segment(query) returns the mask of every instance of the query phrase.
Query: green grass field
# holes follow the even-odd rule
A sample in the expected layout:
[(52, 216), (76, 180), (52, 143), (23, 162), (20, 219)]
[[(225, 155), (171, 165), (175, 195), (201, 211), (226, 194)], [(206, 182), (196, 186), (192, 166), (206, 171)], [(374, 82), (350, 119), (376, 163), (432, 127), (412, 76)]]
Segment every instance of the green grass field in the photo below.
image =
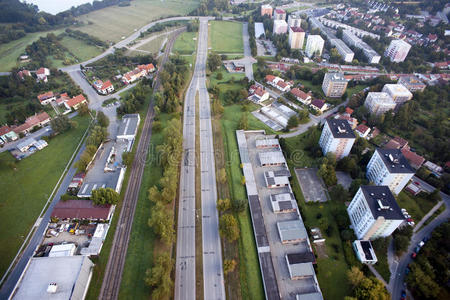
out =
[(405, 208), (414, 220), (416, 224), (423, 218), (423, 216), (438, 202), (427, 199), (419, 194), (418, 196), (413, 196), (406, 191), (402, 191), (397, 198), (397, 202), (401, 208)]
[(197, 33), (195, 32), (183, 32), (183, 33), (179, 35), (174, 44), (172, 51), (173, 53), (186, 54), (191, 54), (195, 52), (197, 45)]
[(54, 31), (44, 32), (29, 33), (24, 37), (4, 44), (0, 44), (0, 72), (5, 72), (10, 71), (10, 69), (14, 67), (19, 66), (19, 64), (17, 60), (20, 55), (25, 52), (25, 48), (30, 44), (39, 39), (40, 37), (45, 36), (49, 33), (59, 34), (65, 29), (59, 29)]
[(209, 39), (212, 50), (218, 53), (243, 53), (243, 44), (242, 27), (242, 23), (226, 21), (211, 21), (209, 28)]
[(138, 29), (154, 20), (170, 16), (185, 15), (200, 5), (198, 0), (167, 0), (163, 1), (157, 0), (136, 0), (130, 2), (132, 5), (124, 7), (114, 6), (106, 8), (78, 17), (78, 19), (86, 24), (76, 29), (82, 31), (106, 41), (118, 42), (124, 36), (128, 36), (133, 33), (135, 29)]
[[(150, 41), (144, 44), (137, 49), (141, 50), (148, 51), (153, 54), (157, 54), (159, 51), (163, 42), (166, 40), (167, 36), (168, 35), (161, 35)], [(136, 51), (134, 52), (141, 55), (146, 54), (139, 51)]]
[[(0, 249), (0, 273), (3, 274), (20, 247), (25, 237), (37, 218), (77, 146), (89, 124), (90, 118), (77, 116), (73, 120), (78, 122), (78, 127), (68, 132), (51, 139), (48, 147), (16, 163), (15, 170), (6, 165), (0, 171), (0, 188), (3, 192), (0, 201), (0, 242), (3, 246)], [(8, 162), (15, 162), (14, 158), (7, 151), (0, 154), (0, 160)]]
[(62, 40), (60, 41), (62, 45), (66, 47), (72, 53), (81, 61), (85, 61), (98, 55), (102, 53), (104, 51), (100, 48), (92, 45), (89, 45), (83, 41), (68, 36), (64, 36)]

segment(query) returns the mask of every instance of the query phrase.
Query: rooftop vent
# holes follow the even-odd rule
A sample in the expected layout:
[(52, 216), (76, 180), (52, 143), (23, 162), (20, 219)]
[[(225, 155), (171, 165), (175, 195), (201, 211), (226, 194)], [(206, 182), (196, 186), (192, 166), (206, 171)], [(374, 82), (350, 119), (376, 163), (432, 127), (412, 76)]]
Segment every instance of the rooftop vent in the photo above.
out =
[(392, 154), (389, 154), (388, 156), (391, 162), (396, 163), (398, 163), (398, 158), (394, 158)]
[(390, 206), (389, 205), (385, 205), (383, 204), (381, 199), (378, 199), (377, 201), (380, 209), (385, 210), (390, 209)]
[(346, 129), (344, 128), (340, 128), (342, 127), (338, 126), (338, 132), (341, 133), (346, 133)]
[(49, 284), (47, 289), (47, 293), (52, 294), (56, 293), (57, 289), (57, 283), (54, 282)]

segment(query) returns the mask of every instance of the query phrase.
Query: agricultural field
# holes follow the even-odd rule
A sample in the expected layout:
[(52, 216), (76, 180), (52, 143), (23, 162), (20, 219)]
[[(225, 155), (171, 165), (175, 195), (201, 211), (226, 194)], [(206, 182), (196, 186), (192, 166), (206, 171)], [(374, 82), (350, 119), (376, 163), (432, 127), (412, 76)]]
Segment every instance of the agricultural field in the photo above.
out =
[(78, 127), (55, 137), (49, 141), (49, 146), (20, 161), (16, 162), (9, 152), (0, 152), (0, 188), (3, 192), (0, 202), (0, 242), (2, 246), (0, 250), (0, 273), (3, 274), (18, 250), (25, 237), (44, 206), (53, 189), (91, 121), (88, 116), (77, 116), (72, 119), (78, 123)]
[(130, 2), (132, 5), (124, 7), (114, 6), (95, 11), (79, 17), (78, 20), (82, 21), (86, 25), (76, 28), (76, 29), (94, 36), (104, 41), (113, 42), (118, 42), (122, 37), (127, 36), (133, 33), (135, 29), (138, 29), (154, 20), (172, 16), (186, 15), (199, 5), (199, 0), (167, 0), (163, 1), (157, 0), (135, 0)]
[(19, 66), (18, 57), (25, 52), (25, 47), (37, 40), (41, 37), (45, 36), (49, 33), (60, 34), (65, 30), (63, 29), (59, 29), (54, 31), (43, 32), (29, 33), (24, 37), (4, 44), (0, 44), (0, 72), (6, 72), (11, 70), (11, 68)]
[(211, 21), (209, 28), (209, 43), (212, 50), (218, 53), (243, 53), (243, 44), (242, 27), (242, 23), (237, 22), (225, 21)]
[(90, 45), (78, 39), (72, 38), (74, 37), (64, 36), (60, 42), (64, 47), (65, 47), (75, 56), (81, 61), (85, 61), (98, 55), (102, 53), (103, 51), (102, 49), (96, 46)]
[[(137, 48), (137, 50), (147, 51), (148, 52), (152, 54), (158, 54), (159, 51), (162, 45), (167, 38), (168, 36), (164, 34), (165, 35), (160, 35), (156, 37), (148, 42)], [(144, 52), (134, 50), (135, 54), (138, 53), (142, 55), (143, 53)], [(143, 54), (147, 54), (149, 53), (145, 53)]]
[(179, 35), (174, 44), (172, 52), (174, 53), (178, 53), (182, 55), (185, 55), (194, 53), (196, 49), (197, 45), (197, 33), (195, 32), (183, 32), (183, 33)]

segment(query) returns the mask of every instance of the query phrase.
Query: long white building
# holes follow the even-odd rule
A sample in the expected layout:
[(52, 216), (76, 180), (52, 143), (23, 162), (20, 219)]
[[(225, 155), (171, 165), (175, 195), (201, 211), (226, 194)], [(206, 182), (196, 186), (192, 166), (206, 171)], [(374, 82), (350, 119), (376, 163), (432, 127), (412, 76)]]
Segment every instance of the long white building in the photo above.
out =
[(322, 53), (324, 45), (324, 41), (320, 35), (309, 35), (307, 39), (306, 47), (305, 48), (305, 52), (308, 57), (313, 57), (317, 52), (320, 57)]
[(348, 155), (355, 141), (356, 137), (351, 128), (349, 124), (346, 120), (334, 119), (327, 119), (323, 128), (321, 136), (319, 140), (319, 145), (321, 146), (323, 154), (325, 155), (330, 152), (334, 153), (336, 155), (336, 159), (340, 159)]
[(404, 221), (404, 217), (393, 195), (387, 186), (361, 186), (352, 200), (347, 210), (354, 232), (358, 239), (363, 240), (372, 240), (377, 238), (390, 236), (398, 227)]
[(367, 166), (366, 177), (376, 185), (388, 186), (391, 191), (395, 194), (398, 195), (413, 176), (415, 172), (401, 152), (401, 150), (395, 149), (383, 149), (377, 148)]
[(354, 57), (354, 53), (342, 40), (335, 38), (336, 39), (331, 39), (329, 40), (332, 46), (336, 47), (336, 48), (341, 56), (345, 62), (352, 62)]
[(374, 64), (376, 64), (380, 62), (381, 56), (366, 43), (357, 36), (351, 31), (349, 30), (344, 30), (343, 33), (343, 38), (344, 42), (351, 46), (355, 47), (359, 49), (363, 50), (364, 55), (369, 63)]
[(399, 40), (392, 40), (389, 46), (386, 50), (384, 54), (385, 57), (389, 57), (392, 63), (393, 62), (403, 62), (407, 56), (408, 53), (411, 48), (411, 45), (406, 42), (402, 40), (398, 39)]
[(390, 95), (384, 92), (369, 92), (364, 103), (364, 106), (368, 109), (370, 113), (374, 114), (379, 115), (386, 113), (387, 111), (394, 110), (396, 106), (396, 104), (393, 100)]

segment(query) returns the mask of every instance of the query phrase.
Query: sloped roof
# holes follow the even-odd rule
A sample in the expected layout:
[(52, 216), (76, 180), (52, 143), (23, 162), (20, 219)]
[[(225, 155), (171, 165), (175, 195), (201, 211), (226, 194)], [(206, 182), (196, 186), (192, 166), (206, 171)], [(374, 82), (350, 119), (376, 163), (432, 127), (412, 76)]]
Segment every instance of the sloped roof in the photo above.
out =
[(80, 94), (68, 100), (66, 103), (69, 107), (73, 107), (87, 100), (86, 99), (82, 94)]
[(95, 206), (91, 200), (68, 200), (66, 201), (59, 201), (55, 206), (52, 212), (51, 216), (56, 217), (62, 219), (100, 219), (106, 220), (109, 216), (111, 208), (111, 205), (107, 205)]

